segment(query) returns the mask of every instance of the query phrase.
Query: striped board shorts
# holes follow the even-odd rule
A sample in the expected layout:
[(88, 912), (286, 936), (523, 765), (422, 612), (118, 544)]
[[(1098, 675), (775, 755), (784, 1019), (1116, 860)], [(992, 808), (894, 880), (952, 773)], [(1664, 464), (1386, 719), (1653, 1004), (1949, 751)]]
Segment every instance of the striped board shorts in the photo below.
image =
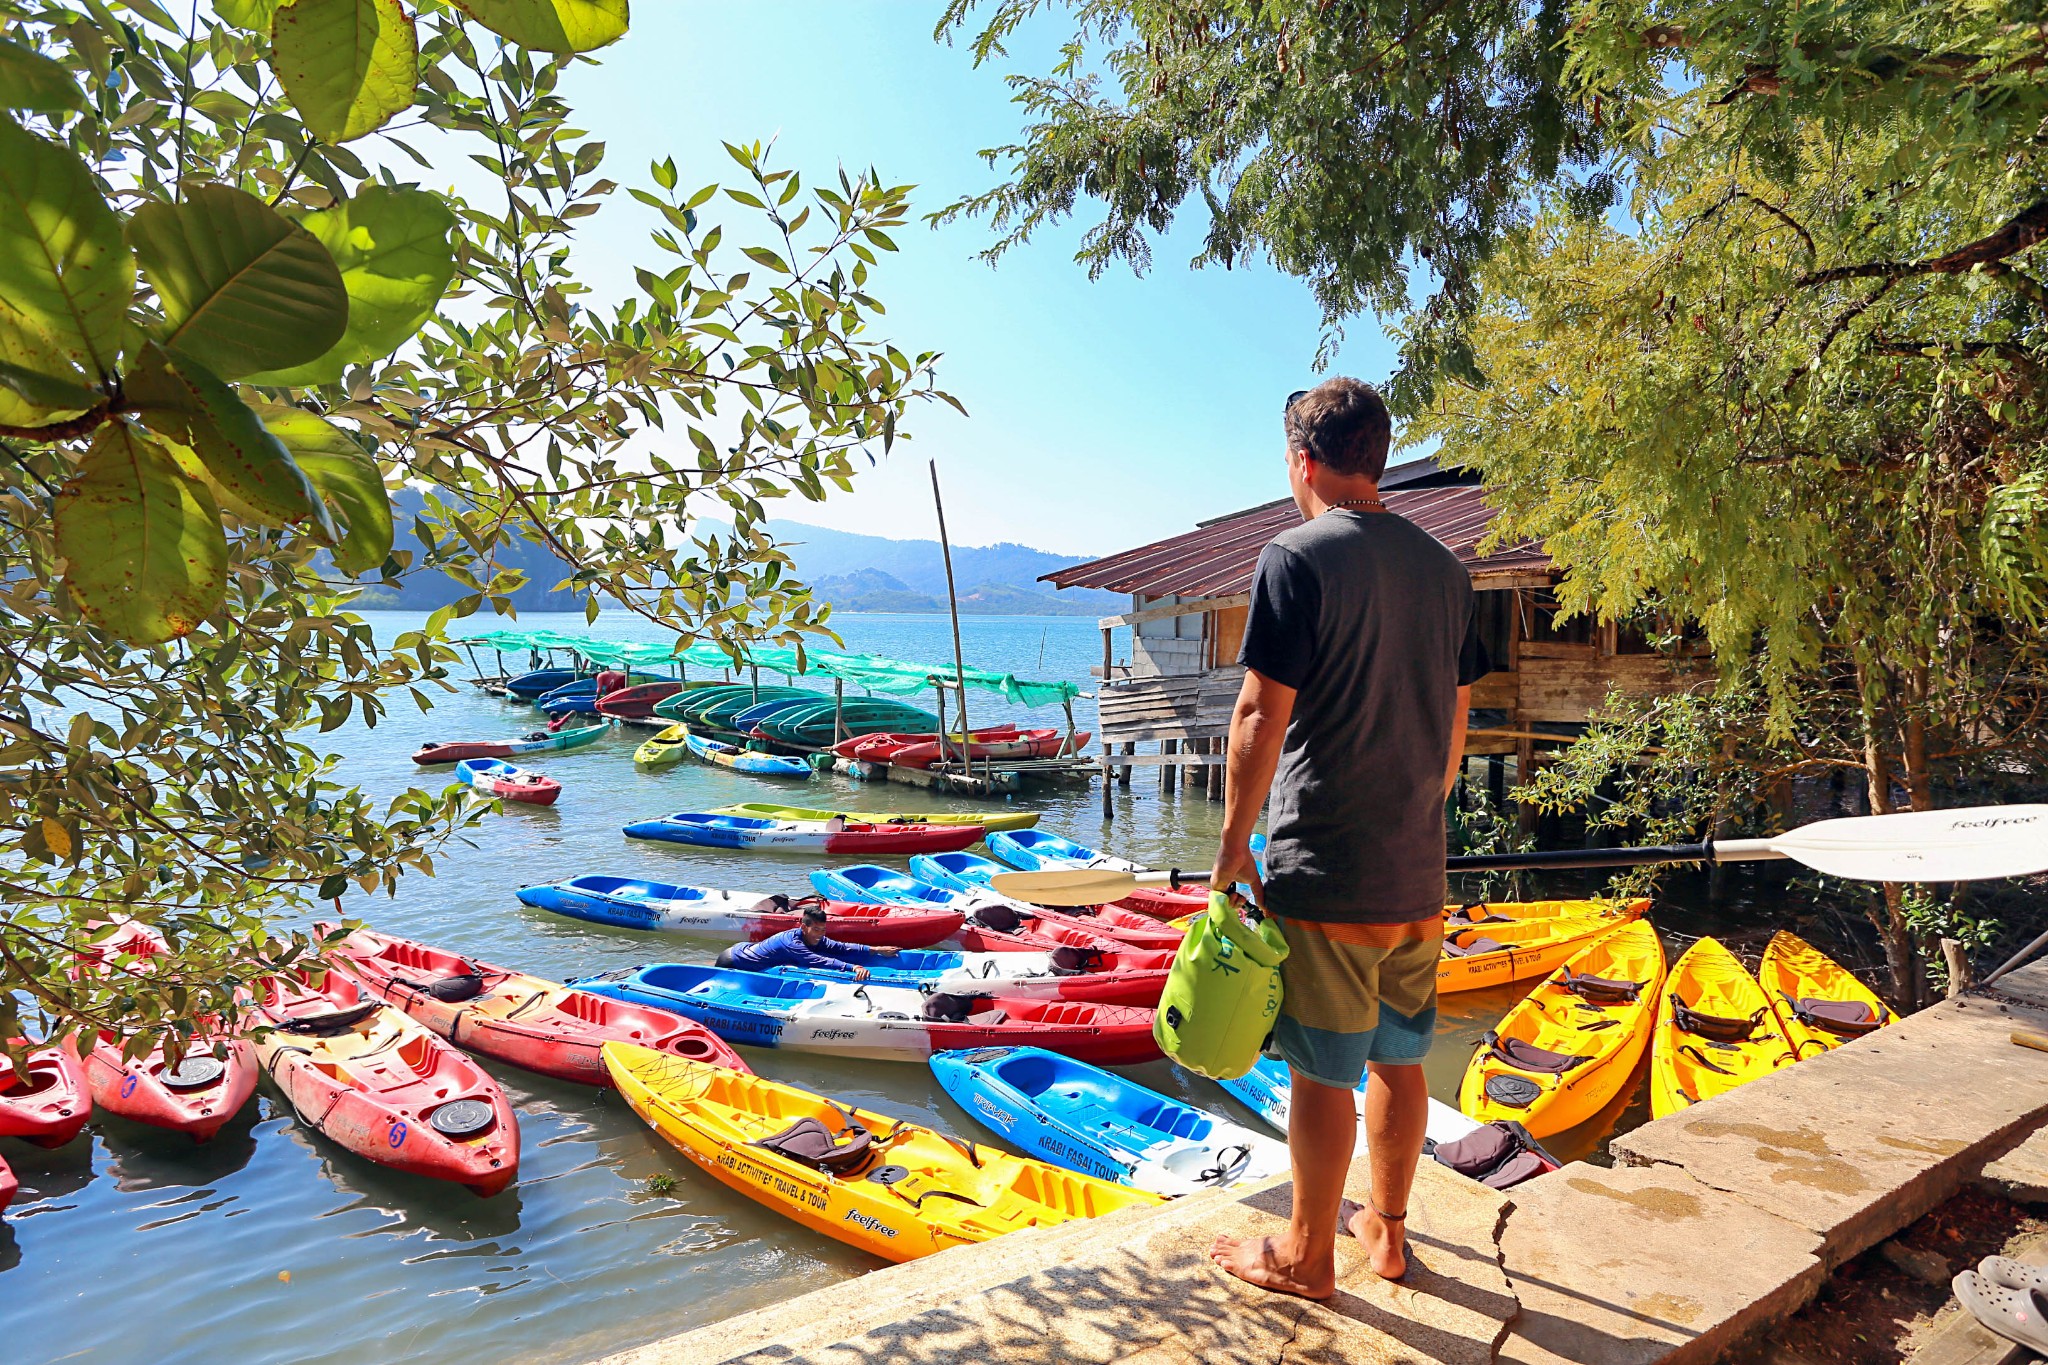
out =
[(1283, 990), (1281, 1013), (1273, 1035), (1273, 1051), (1307, 1079), (1339, 1089), (1354, 1089), (1365, 1079), (1368, 1063), (1418, 1065), (1429, 1051), (1436, 1025), (1437, 975), (1442, 943), (1441, 914), (1409, 924), (1369, 925), (1321, 923), (1276, 915), (1291, 951), (1280, 967)]

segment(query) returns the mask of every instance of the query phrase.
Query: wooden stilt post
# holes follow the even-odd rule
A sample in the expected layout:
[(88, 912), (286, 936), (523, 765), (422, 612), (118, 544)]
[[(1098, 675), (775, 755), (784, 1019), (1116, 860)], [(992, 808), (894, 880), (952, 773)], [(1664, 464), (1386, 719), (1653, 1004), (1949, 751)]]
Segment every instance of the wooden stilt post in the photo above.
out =
[[(1208, 800), (1213, 803), (1220, 803), (1225, 799), (1227, 774), (1224, 767), (1216, 765), (1205, 765), (1205, 770), (1211, 774), (1211, 780), (1208, 792)], [(1211, 740), (1211, 752), (1221, 755), (1227, 751), (1227, 740), (1223, 739)]]
[[(1177, 764), (1163, 763), (1160, 769), (1160, 789), (1163, 795), (1173, 793), (1176, 784)], [(1167, 739), (1160, 742), (1161, 755), (1170, 756), (1178, 754), (1178, 741)]]
[(1105, 824), (1110, 823), (1113, 817), (1114, 770), (1109, 762), (1113, 746), (1104, 742), (1100, 759), (1102, 783), (1102, 817)]
[(834, 710), (835, 734), (835, 745), (847, 739), (843, 723), (843, 699), (844, 679), (836, 676), (834, 680), (835, 705)]
[(751, 698), (754, 704), (758, 704), (760, 700), (759, 693), (759, 671), (758, 666), (750, 665), (749, 669), (752, 689)]
[(1077, 747), (1074, 742), (1076, 731), (1072, 702), (1072, 697), (1062, 698), (1066, 719), (1066, 740), (1062, 747), (1062, 756), (1070, 756), (1077, 752)]

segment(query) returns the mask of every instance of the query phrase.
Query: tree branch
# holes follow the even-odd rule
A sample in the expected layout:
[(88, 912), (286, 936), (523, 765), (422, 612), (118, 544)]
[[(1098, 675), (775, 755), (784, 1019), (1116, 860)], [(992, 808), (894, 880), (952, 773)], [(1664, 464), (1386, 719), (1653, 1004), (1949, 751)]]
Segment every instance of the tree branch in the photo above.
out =
[[(1845, 280), (1866, 278), (1897, 279), (1926, 274), (1963, 274), (1979, 268), (1996, 266), (2006, 258), (2023, 252), (2048, 239), (2048, 199), (2030, 205), (1991, 233), (1943, 255), (1912, 262), (1869, 262), (1812, 272), (1795, 281), (1796, 288), (1809, 288)], [(2048, 302), (2048, 291), (2030, 277), (2016, 273), (2015, 286), (2039, 303)]]

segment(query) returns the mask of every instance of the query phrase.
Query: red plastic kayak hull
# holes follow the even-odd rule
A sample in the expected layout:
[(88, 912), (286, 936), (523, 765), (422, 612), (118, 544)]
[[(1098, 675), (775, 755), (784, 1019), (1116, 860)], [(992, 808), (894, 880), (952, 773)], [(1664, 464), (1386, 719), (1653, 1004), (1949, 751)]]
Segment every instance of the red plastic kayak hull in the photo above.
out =
[[(656, 1008), (599, 997), (410, 940), (364, 930), (355, 933), (331, 954), (365, 988), (436, 1034), (468, 1050), (558, 1079), (608, 1088), (613, 1084), (599, 1054), (605, 1041), (628, 1042), (692, 1060), (745, 1071), (750, 1069), (730, 1047), (701, 1025)], [(471, 973), (482, 977), (479, 994), (460, 1002), (442, 1001), (422, 988), (435, 980)], [(323, 923), (315, 929), (331, 934), (337, 926)], [(530, 1002), (536, 992), (543, 997), (537, 1006)]]
[(412, 755), (412, 761), (420, 765), (452, 764), (466, 759), (483, 758), (507, 758), (514, 755), (515, 747), (510, 741), (467, 741), (432, 744), (424, 746)]
[(52, 1046), (27, 1054), (24, 1077), (0, 1057), (0, 1136), (18, 1137), (46, 1148), (62, 1147), (79, 1133), (91, 1116), (92, 1102), (83, 1066), (69, 1047)]
[[(198, 1143), (209, 1140), (242, 1109), (254, 1093), (260, 1069), (252, 1045), (243, 1039), (224, 1040), (224, 1071), (205, 1085), (188, 1088), (172, 1086), (165, 1078), (168, 1065), (161, 1046), (133, 1060), (123, 1060), (120, 1040), (102, 1031), (82, 1060), (95, 1107), (133, 1121), (188, 1134)], [(212, 1055), (217, 1036), (196, 1037), (187, 1048), (187, 1055)]]
[(830, 854), (899, 855), (961, 851), (984, 838), (983, 827), (976, 825), (906, 824), (848, 824), (844, 830), (827, 836), (823, 851)]
[[(495, 1080), (476, 1063), (337, 972), (329, 972), (320, 988), (271, 978), (257, 984), (258, 998), (248, 1022), (274, 1025), (375, 1004), (357, 1036), (373, 1044), (337, 1065), (322, 1065), (339, 1054), (321, 1055), (322, 1040), (278, 1030), (257, 1048), (269, 1074), (303, 1123), (360, 1157), (397, 1170), (460, 1184), (485, 1197), (501, 1192), (517, 1177), (520, 1135), (512, 1108)], [(489, 1108), (489, 1124), (473, 1136), (453, 1138), (433, 1128), (434, 1114), (461, 1100), (474, 1100)]]
[(937, 946), (961, 928), (965, 918), (957, 911), (821, 900), (811, 897), (794, 902), (792, 914), (762, 914), (748, 932), (748, 941), (758, 942), (786, 930), (800, 927), (802, 908), (808, 904), (819, 904), (828, 914), (827, 936), (838, 941), (874, 947), (917, 949)]
[(1139, 1064), (1163, 1056), (1153, 1034), (1153, 1009), (1125, 1006), (997, 996), (977, 1000), (977, 1010), (963, 1023), (929, 1023), (934, 1052), (991, 1047), (1035, 1046), (1076, 1059), (1104, 1065)]
[(1202, 890), (1184, 890), (1178, 891), (1162, 888), (1142, 888), (1113, 903), (1118, 907), (1145, 915), (1158, 920), (1172, 920), (1206, 909), (1208, 902), (1207, 892)]
[(602, 715), (627, 718), (647, 718), (652, 716), (655, 705), (684, 690), (684, 684), (678, 681), (637, 684), (605, 694), (596, 701), (596, 712)]
[(508, 801), (545, 806), (555, 804), (563, 789), (558, 781), (538, 774), (529, 774), (531, 781), (493, 779), (484, 789), (491, 795)]
[(4, 1212), (18, 1191), (18, 1181), (15, 1175), (4, 1159), (0, 1159), (0, 1212)]
[(1064, 910), (1036, 909), (1035, 913), (1043, 922), (1077, 929), (1139, 949), (1171, 952), (1177, 950), (1185, 932), (1153, 917), (1113, 905), (1092, 908), (1073, 908)]

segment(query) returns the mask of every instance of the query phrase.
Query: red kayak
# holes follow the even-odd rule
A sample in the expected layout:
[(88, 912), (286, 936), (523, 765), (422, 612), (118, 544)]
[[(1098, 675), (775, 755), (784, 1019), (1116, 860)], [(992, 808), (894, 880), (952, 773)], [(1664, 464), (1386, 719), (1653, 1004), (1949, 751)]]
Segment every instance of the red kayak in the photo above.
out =
[(966, 915), (959, 929), (939, 946), (971, 952), (1052, 952), (1061, 947), (1083, 946), (1112, 952), (1126, 945), (1056, 915), (1050, 917), (995, 902), (977, 906)]
[(1113, 903), (1116, 907), (1162, 921), (1175, 920), (1207, 908), (1208, 898), (1206, 890), (1176, 890), (1161, 888), (1142, 888)]
[[(855, 737), (841, 742), (833, 747), (832, 752), (838, 756), (872, 762), (891, 762), (897, 752), (916, 746), (931, 745), (935, 747), (939, 737), (935, 732), (910, 734), (878, 733)], [(992, 743), (1014, 739), (1019, 733), (1014, 725), (1004, 725), (971, 732), (976, 743)]]
[(1172, 951), (1177, 950), (1186, 932), (1151, 916), (1113, 904), (1096, 907), (1073, 907), (1056, 910), (1035, 906), (1033, 912), (1050, 923), (1063, 923), (1136, 948)]
[(509, 741), (460, 741), (456, 742), (430, 743), (413, 753), (412, 761), (420, 765), (446, 764), (474, 758), (506, 758), (512, 756), (515, 746)]
[[(328, 953), (362, 985), (443, 1038), (482, 1055), (559, 1079), (601, 1086), (613, 1085), (599, 1052), (606, 1041), (628, 1042), (678, 1056), (742, 1071), (750, 1069), (725, 1043), (704, 1027), (663, 1010), (596, 996), (406, 939), (359, 929)], [(326, 922), (314, 928), (331, 935), (339, 926)]]
[(262, 1065), (304, 1123), (362, 1158), (400, 1170), (464, 1185), (483, 1197), (499, 1193), (516, 1179), (519, 1157), (519, 1132), (512, 1109), (495, 1080), (476, 1063), (339, 972), (328, 972), (317, 989), (303, 979), (265, 978), (254, 985), (255, 998), (245, 1023), (268, 1030), (253, 1040)]
[[(208, 1018), (185, 1043), (184, 1056), (175, 1067), (170, 1064), (161, 1041), (138, 1057), (125, 1057), (123, 1038), (105, 1029), (93, 1033), (83, 1056), (84, 1071), (96, 1107), (129, 1120), (188, 1134), (197, 1142), (206, 1142), (240, 1111), (254, 1093), (260, 1069), (251, 1043), (221, 1031), (218, 1019)], [(121, 922), (112, 937), (79, 949), (77, 974), (110, 970), (122, 955), (137, 959), (117, 969), (139, 975), (151, 970), (150, 959), (168, 948), (162, 936), (150, 926), (131, 920)]]
[(4, 1211), (11, 1202), (18, 1190), (18, 1180), (4, 1159), (0, 1159), (0, 1213)]
[(61, 1147), (78, 1134), (92, 1114), (92, 1102), (82, 1065), (69, 1046), (51, 1046), (27, 1054), (25, 1068), (20, 1070), (0, 1055), (0, 1136), (19, 1137), (45, 1148)]
[(457, 778), (476, 790), (504, 800), (535, 805), (553, 805), (563, 789), (558, 781), (536, 771), (520, 768), (504, 759), (464, 759), (457, 764)]
[(596, 703), (597, 714), (615, 717), (644, 719), (652, 716), (656, 704), (686, 689), (681, 681), (663, 681), (637, 684), (603, 694)]
[[(969, 746), (969, 758), (998, 760), (1054, 757), (1070, 749), (1064, 732), (1054, 729), (1011, 731), (1006, 737), (983, 731), (975, 731), (975, 742)], [(896, 748), (886, 761), (899, 766), (926, 768), (939, 761), (959, 761), (960, 746), (957, 740), (949, 740), (943, 747), (934, 735), (930, 740)], [(1089, 732), (1076, 732), (1072, 739), (1071, 752), (1079, 752), (1092, 737)]]
[[(1133, 1006), (999, 996), (933, 997), (925, 1012), (934, 1052), (1030, 1045), (1099, 1065), (1140, 1064), (1163, 1056), (1153, 1032), (1154, 1009)], [(932, 1016), (950, 1004), (948, 1013), (963, 1015), (957, 1022)]]

